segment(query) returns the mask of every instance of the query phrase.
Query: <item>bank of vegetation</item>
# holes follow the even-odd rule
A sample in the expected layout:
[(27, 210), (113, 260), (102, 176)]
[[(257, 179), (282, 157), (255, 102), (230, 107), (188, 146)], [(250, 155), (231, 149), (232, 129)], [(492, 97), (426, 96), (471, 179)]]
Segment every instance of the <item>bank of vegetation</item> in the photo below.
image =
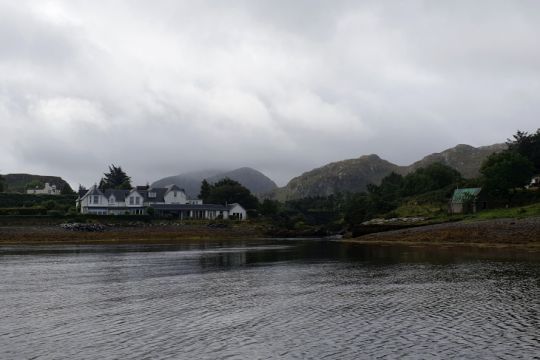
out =
[[(481, 176), (473, 179), (466, 179), (456, 170), (440, 163), (435, 163), (418, 169), (406, 175), (393, 173), (383, 178), (379, 185), (369, 184), (366, 192), (337, 194), (326, 197), (305, 198), (281, 203), (269, 200), (262, 201), (258, 212), (272, 224), (271, 232), (286, 235), (331, 234), (337, 232), (352, 232), (352, 235), (361, 235), (366, 232), (384, 230), (395, 228), (465, 220), (469, 221), (509, 217), (531, 217), (540, 216), (540, 192), (538, 188), (526, 188), (533, 176), (540, 173), (540, 130), (532, 134), (519, 131), (507, 142), (508, 148), (503, 151), (493, 154), (485, 160), (480, 170)], [(449, 201), (456, 188), (475, 188), (481, 186), (487, 209), (477, 213), (449, 214)], [(365, 223), (377, 218), (396, 221), (388, 221), (389, 225), (369, 225)], [(405, 221), (412, 218), (416, 219), (415, 224)]]

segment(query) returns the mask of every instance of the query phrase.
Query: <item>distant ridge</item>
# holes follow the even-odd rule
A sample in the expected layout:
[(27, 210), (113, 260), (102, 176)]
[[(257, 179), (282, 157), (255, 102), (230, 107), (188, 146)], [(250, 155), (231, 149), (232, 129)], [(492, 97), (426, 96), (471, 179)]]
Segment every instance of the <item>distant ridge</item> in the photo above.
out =
[(320, 196), (328, 196), (340, 192), (357, 192), (364, 191), (369, 183), (379, 183), (382, 178), (393, 171), (399, 171), (399, 166), (398, 166), (380, 158), (379, 156), (373, 154), (362, 156), (359, 158), (330, 163), (322, 167), (314, 169), (299, 176), (291, 180), (285, 187), (275, 190), (271, 197), (283, 201), (300, 198)]
[(250, 190), (253, 194), (259, 194), (271, 192), (277, 188), (276, 183), (259, 171), (248, 167), (243, 167), (231, 171), (215, 170), (207, 170), (195, 172), (191, 172), (173, 176), (166, 177), (158, 180), (150, 185), (154, 187), (163, 187), (169, 185), (174, 184), (184, 189), (189, 197), (196, 197), (199, 193), (202, 180), (205, 179), (211, 183), (214, 183), (224, 178), (228, 178), (237, 181)]
[(22, 173), (12, 174), (2, 175), (5, 181), (5, 192), (20, 193), (25, 193), (27, 189), (27, 185), (32, 182), (38, 182), (42, 184), (48, 183), (57, 187), (57, 189), (63, 190), (66, 185), (69, 186), (67, 182), (60, 177), (56, 176), (38, 175)]
[(457, 170), (466, 178), (473, 178), (480, 175), (479, 171), (483, 161), (490, 155), (495, 152), (501, 151), (507, 148), (507, 144), (496, 144), (488, 146), (484, 146), (476, 148), (470, 145), (460, 144), (452, 148), (443, 151), (439, 153), (434, 153), (429, 155), (405, 168), (405, 173), (407, 173), (436, 162), (439, 162), (449, 166)]
[(440, 162), (457, 170), (466, 178), (472, 178), (478, 176), (482, 162), (491, 154), (506, 149), (506, 144), (498, 144), (476, 148), (469, 145), (461, 144), (441, 152), (431, 154), (408, 166), (399, 166), (385, 160), (374, 154), (362, 156), (358, 158), (334, 162), (312, 170), (292, 179), (286, 186), (277, 189), (265, 195), (265, 197), (283, 201), (308, 197), (327, 196), (341, 192), (358, 192), (365, 191), (369, 183), (379, 184), (382, 179), (393, 171), (404, 175), (419, 168), (424, 167), (436, 162)]

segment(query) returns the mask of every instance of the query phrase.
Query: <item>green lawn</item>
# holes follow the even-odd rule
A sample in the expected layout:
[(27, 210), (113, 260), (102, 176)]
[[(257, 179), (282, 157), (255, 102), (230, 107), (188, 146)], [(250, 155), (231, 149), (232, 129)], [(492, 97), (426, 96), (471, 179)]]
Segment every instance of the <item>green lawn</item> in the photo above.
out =
[(525, 206), (509, 208), (505, 208), (486, 210), (473, 214), (465, 215), (464, 217), (465, 219), (478, 220), (504, 218), (520, 218), (533, 217), (540, 216), (540, 203), (536, 203), (534, 204)]
[(540, 202), (531, 205), (516, 207), (484, 210), (474, 214), (467, 214), (449, 215), (447, 212), (447, 205), (443, 203), (437, 203), (419, 204), (412, 201), (408, 201), (396, 209), (392, 214), (401, 217), (417, 217), (417, 216), (429, 218), (429, 222), (442, 222), (464, 220), (471, 220), (469, 221), (505, 218), (518, 218), (535, 217), (540, 216)]

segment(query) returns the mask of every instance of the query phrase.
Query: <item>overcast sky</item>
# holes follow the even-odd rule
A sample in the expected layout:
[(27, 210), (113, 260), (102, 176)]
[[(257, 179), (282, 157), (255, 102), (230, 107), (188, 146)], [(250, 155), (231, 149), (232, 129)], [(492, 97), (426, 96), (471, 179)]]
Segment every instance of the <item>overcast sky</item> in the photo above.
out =
[(0, 0), (0, 174), (19, 172), (62, 176), (73, 185), (93, 185), (112, 162), (123, 167), (138, 185), (182, 172), (212, 168), (231, 169), (248, 165), (260, 170), (282, 185), (292, 177), (325, 163), (372, 153), (402, 165), (463, 142), (476, 146), (502, 142), (518, 129), (533, 131), (540, 126), (540, 1), (485, 0), (409, 1), (323, 1), (311, 0), (225, 1), (136, 0), (128, 1), (24, 1)]

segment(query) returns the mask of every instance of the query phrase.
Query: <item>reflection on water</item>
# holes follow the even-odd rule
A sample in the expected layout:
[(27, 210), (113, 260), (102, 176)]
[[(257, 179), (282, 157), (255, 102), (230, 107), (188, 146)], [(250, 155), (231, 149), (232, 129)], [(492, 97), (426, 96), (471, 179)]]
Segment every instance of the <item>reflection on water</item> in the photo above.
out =
[(413, 358), (530, 358), (538, 355), (540, 347), (540, 260), (536, 253), (495, 249), (452, 247), (448, 248), (362, 245), (320, 241), (214, 241), (165, 246), (69, 246), (62, 247), (0, 248), (0, 358), (228, 358), (306, 358), (351, 359), (380, 357)]

